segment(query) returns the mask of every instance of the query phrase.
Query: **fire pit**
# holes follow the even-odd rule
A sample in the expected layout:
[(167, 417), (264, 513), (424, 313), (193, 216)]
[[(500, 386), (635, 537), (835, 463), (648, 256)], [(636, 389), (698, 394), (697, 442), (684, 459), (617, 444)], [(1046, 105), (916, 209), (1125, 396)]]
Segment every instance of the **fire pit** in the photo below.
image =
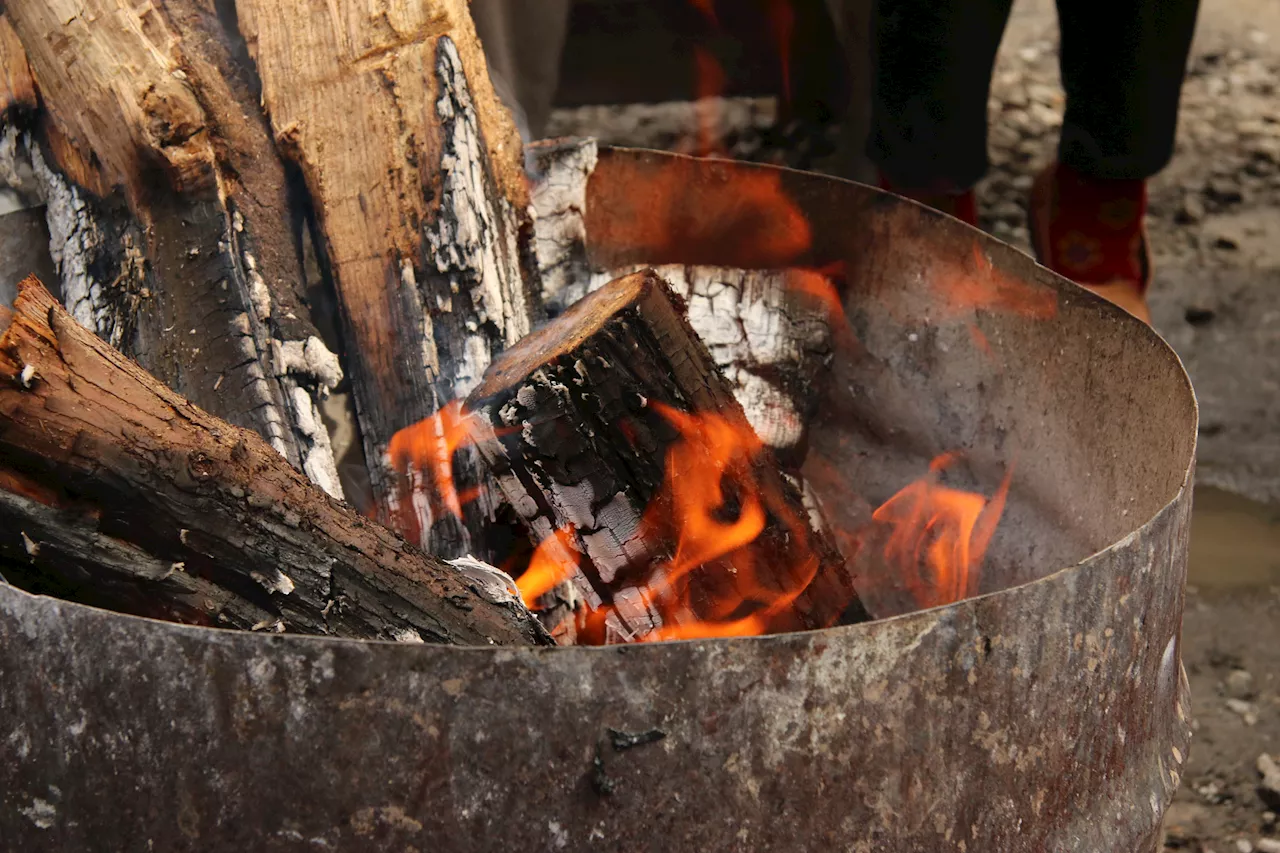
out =
[[(1188, 694), (1179, 647), (1196, 422), (1195, 400), (1177, 358), (1151, 330), (994, 240), (924, 208), (866, 187), (809, 174), (621, 149), (601, 149), (585, 190), (585, 255), (570, 261), (601, 269), (654, 264), (816, 268), (837, 279), (849, 346), (816, 391), (797, 456), (834, 529), (861, 530), (870, 512), (915, 482), (925, 503), (942, 494), (920, 478), (934, 460), (981, 495), (998, 496), (1012, 466), (1004, 514), (980, 561), (968, 560), (952, 591), (965, 599), (928, 610), (908, 575), (858, 564), (862, 597), (878, 621), (805, 633), (608, 647), (454, 648), (216, 631), (130, 617), (0, 587), (0, 737), (4, 747), (0, 833), (12, 849), (301, 849), (938, 850), (1153, 850), (1190, 741)], [(790, 204), (775, 208), (742, 202), (741, 186), (768, 185)], [(802, 245), (789, 239), (797, 211), (812, 230)], [(842, 540), (846, 556), (869, 550)]]

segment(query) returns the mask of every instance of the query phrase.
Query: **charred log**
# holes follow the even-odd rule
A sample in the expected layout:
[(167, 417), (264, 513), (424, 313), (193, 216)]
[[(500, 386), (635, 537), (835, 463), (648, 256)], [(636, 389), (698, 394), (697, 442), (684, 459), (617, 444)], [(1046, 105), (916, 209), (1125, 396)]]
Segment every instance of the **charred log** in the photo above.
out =
[[(784, 476), (770, 452), (759, 444), (731, 390), (685, 318), (680, 302), (651, 270), (622, 278), (595, 292), (502, 355), (467, 402), (471, 433), (500, 487), (540, 543), (542, 558), (558, 566), (588, 611), (606, 614), (604, 620), (578, 620), (612, 642), (680, 635), (693, 622), (753, 623), (758, 631), (815, 628), (865, 616), (839, 552), (808, 516), (798, 486)], [(684, 491), (686, 481), (701, 475), (710, 479), (693, 487), (717, 498), (701, 505)], [(692, 542), (689, 524), (704, 524), (714, 530), (708, 542)], [(720, 547), (750, 525), (754, 514), (759, 528), (738, 546)], [(709, 557), (690, 561), (690, 555), (706, 551)]]
[(212, 416), (170, 390), (78, 324), (32, 279), (24, 283), (13, 313), (0, 320), (0, 498), (0, 554), (8, 574), (45, 580), (56, 591), (134, 612), (209, 624), (355, 637), (472, 644), (528, 644), (548, 641), (537, 623), (493, 574), (449, 567), (316, 489), (259, 436)]
[[(462, 522), (438, 500), (429, 478), (416, 482), (411, 494), (401, 497), (388, 450), (395, 433), (430, 416), (477, 385), (495, 353), (527, 334), (538, 314), (529, 205), (519, 137), (493, 91), (465, 0), (435, 0), (414, 4), (396, 2), (375, 16), (352, 0), (337, 0), (324, 9), (304, 0), (236, 0), (240, 26), (262, 77), (264, 102), (281, 149), (298, 164), (315, 203), (322, 241), (344, 314), (353, 387), (375, 495), (408, 536), (441, 555), (487, 554), (486, 532), (495, 510), (485, 491), (465, 508)], [(474, 456), (463, 450), (457, 461), (457, 478), (464, 489), (481, 482)]]
[[(830, 276), (804, 269), (736, 269), (710, 266), (664, 265), (655, 270), (684, 301), (691, 327), (699, 334), (761, 439), (787, 464), (798, 467), (806, 447), (806, 430), (821, 380), (830, 366), (838, 342), (834, 338), (842, 322), (836, 285)], [(532, 193), (536, 212), (537, 256), (541, 272), (543, 302), (551, 314), (559, 314), (588, 293), (620, 276), (644, 268), (602, 269), (591, 262), (586, 233), (588, 185), (598, 156), (595, 140), (570, 140), (534, 145), (535, 178)]]

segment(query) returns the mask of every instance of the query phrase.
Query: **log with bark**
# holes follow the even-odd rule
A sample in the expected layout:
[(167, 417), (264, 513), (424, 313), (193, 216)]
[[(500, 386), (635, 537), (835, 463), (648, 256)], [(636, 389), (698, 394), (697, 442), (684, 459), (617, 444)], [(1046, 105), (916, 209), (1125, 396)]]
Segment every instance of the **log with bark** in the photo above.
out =
[(550, 640), (514, 595), (502, 575), (478, 565), (449, 566), (353, 511), (312, 485), (258, 435), (211, 416), (157, 381), (80, 325), (33, 279), (24, 282), (15, 309), (0, 316), (0, 564), (8, 580), (114, 609), (194, 623), (367, 638), (471, 644), (534, 644)]
[(578, 620), (578, 628), (604, 633), (587, 640), (622, 641), (684, 635), (692, 624), (710, 622), (755, 632), (824, 627), (865, 617), (842, 557), (805, 508), (798, 485), (788, 479), (754, 434), (730, 388), (687, 321), (680, 302), (650, 270), (624, 277), (594, 292), (502, 355), (466, 403), (470, 432), (501, 488), (542, 546), (539, 553), (557, 564), (588, 612), (606, 613), (604, 620)]
[(184, 396), (216, 415), (255, 431), (329, 493), (341, 494), (329, 439), (320, 416), (321, 401), (342, 377), (338, 363), (308, 315), (290, 184), (260, 108), (255, 76), (242, 60), (243, 46), (212, 3), (201, 0), (16, 0), (5, 5), (5, 15), (18, 39), (6, 45), (3, 60), (9, 69), (28, 63), (42, 110), (9, 110), (0, 129), (0, 171), (25, 174), (28, 188), (45, 201), (53, 254), (65, 302), (73, 316)]

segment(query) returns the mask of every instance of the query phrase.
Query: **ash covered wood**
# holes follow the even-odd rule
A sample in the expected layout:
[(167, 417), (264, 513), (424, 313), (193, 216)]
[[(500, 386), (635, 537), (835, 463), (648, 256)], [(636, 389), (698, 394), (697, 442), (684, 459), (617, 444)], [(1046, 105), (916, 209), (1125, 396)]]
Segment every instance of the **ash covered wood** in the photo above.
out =
[[(325, 8), (307, 0), (238, 0), (239, 24), (261, 76), (263, 101), (280, 147), (299, 167), (315, 205), (322, 243), (344, 315), (353, 388), (375, 496), (408, 535), (441, 556), (487, 555), (487, 534), (495, 510), (485, 490), (465, 508), (461, 521), (439, 501), (429, 476), (413, 482), (409, 494), (402, 494), (388, 450), (394, 435), (471, 392), (498, 351), (526, 335), (539, 315), (521, 144), (513, 124), (493, 91), (465, 0), (391, 1), (375, 15), (356, 0), (336, 0)], [(473, 457), (465, 449), (458, 454), (455, 477), (463, 490), (481, 482)]]
[(0, 560), (5, 575), (47, 585), (49, 591), (131, 612), (205, 624), (369, 638), (472, 644), (528, 644), (548, 641), (542, 629), (493, 572), (445, 565), (321, 492), (256, 434), (216, 419), (168, 389), (74, 321), (32, 278), (23, 283), (14, 311), (0, 318), (0, 516)]
[[(468, 400), (472, 435), (502, 490), (538, 540), (561, 564), (578, 563), (567, 579), (588, 611), (608, 612), (604, 639), (623, 641), (668, 636), (694, 621), (732, 621), (755, 613), (770, 631), (822, 627), (864, 615), (842, 558), (805, 510), (798, 486), (786, 478), (770, 452), (760, 446), (730, 388), (686, 320), (680, 302), (652, 271), (626, 276), (593, 293), (501, 356)], [(723, 515), (715, 520), (727, 529), (746, 518), (749, 489), (763, 508), (761, 529), (754, 541), (699, 563), (685, 581), (667, 582), (663, 568), (680, 564), (691, 553), (686, 526), (700, 510)], [(722, 505), (691, 509), (678, 491), (695, 472), (675, 469), (673, 459), (722, 466), (712, 475), (715, 489), (726, 483)], [(690, 423), (722, 430), (743, 446), (716, 462), (709, 435), (690, 431)], [(743, 602), (732, 614), (716, 610), (725, 602)], [(788, 602), (771, 610), (760, 603), (763, 598)], [(685, 445), (685, 456), (668, 454), (677, 443)]]

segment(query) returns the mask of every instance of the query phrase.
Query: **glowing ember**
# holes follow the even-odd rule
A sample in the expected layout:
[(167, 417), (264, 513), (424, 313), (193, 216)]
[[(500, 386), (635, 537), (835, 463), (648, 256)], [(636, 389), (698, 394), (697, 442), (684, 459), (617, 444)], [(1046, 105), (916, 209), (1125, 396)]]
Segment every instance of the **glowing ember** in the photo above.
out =
[(977, 593), (980, 566), (1006, 504), (1012, 467), (992, 498), (940, 485), (937, 478), (957, 457), (953, 454), (943, 454), (930, 465), (930, 474), (904, 488), (873, 513), (874, 522), (889, 529), (884, 548), (884, 560), (898, 572), (920, 607), (929, 607), (951, 603)]

